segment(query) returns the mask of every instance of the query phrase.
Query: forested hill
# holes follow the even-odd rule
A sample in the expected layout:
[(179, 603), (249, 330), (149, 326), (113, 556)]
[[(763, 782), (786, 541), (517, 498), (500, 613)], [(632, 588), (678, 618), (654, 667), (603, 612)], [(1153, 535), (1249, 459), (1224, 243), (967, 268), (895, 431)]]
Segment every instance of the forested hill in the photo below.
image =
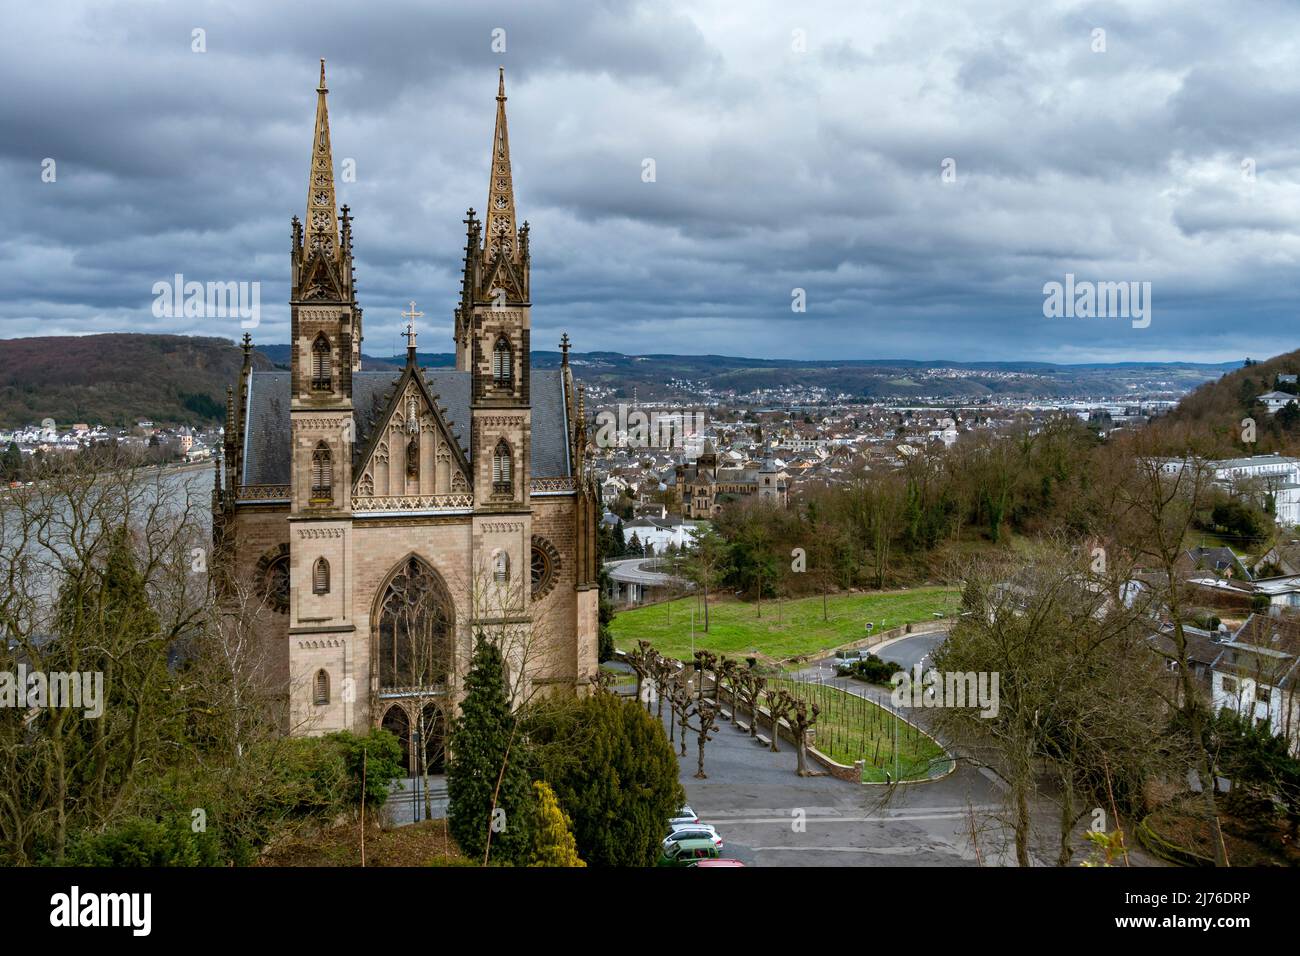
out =
[[(15, 427), (52, 418), (62, 426), (78, 422), (124, 427), (146, 418), (158, 424), (220, 423), (224, 418), (225, 388), (235, 383), (242, 360), (241, 348), (227, 339), (168, 335), (123, 333), (82, 336), (38, 337), (0, 340), (0, 427)], [(257, 368), (272, 368), (271, 361), (255, 353), (254, 360)]]
[[(1121, 400), (1126, 396), (1173, 399), (1223, 373), (1229, 366), (1171, 362), (1064, 365), (1036, 362), (953, 362), (898, 360), (799, 361), (719, 356), (632, 355), (610, 352), (571, 353), (575, 375), (609, 399), (665, 399), (763, 391), (778, 397), (792, 389), (812, 389), (826, 400), (1008, 401), (1036, 399)], [(76, 422), (122, 426), (147, 418), (161, 425), (218, 423), (223, 419), (225, 387), (235, 382), (242, 357), (237, 344), (220, 338), (124, 333), (84, 336), (0, 339), (0, 427), (13, 427), (52, 418), (62, 426)], [(288, 344), (263, 344), (253, 353), (256, 368), (288, 367)], [(363, 367), (401, 369), (405, 356), (365, 356)], [(552, 368), (561, 364), (558, 351), (534, 351), (532, 358), (534, 368)], [(419, 353), (420, 363), (429, 368), (455, 365), (450, 353)], [(1255, 367), (1258, 371), (1289, 360), (1294, 367), (1294, 356), (1284, 356)], [(1262, 382), (1264, 371), (1252, 373)]]
[[(1210, 439), (1218, 453), (1243, 455), (1273, 452), (1300, 453), (1300, 407), (1285, 408), (1273, 416), (1258, 399), (1260, 395), (1274, 391), (1298, 393), (1297, 385), (1278, 381), (1278, 375), (1300, 375), (1300, 350), (1260, 361), (1248, 359), (1247, 364), (1197, 388), (1182, 399), (1176, 408), (1157, 423), (1159, 427), (1167, 429), (1184, 428), (1200, 439)], [(1255, 426), (1255, 442), (1243, 441), (1243, 420), (1251, 419)]]

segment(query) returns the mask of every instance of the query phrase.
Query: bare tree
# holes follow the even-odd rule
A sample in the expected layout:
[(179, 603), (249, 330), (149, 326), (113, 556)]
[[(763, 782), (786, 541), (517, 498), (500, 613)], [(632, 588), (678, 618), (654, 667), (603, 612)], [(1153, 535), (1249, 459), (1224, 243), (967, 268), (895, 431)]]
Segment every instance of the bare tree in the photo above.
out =
[(711, 651), (702, 649), (696, 651), (694, 655), (694, 665), (700, 676), (698, 687), (698, 701), (703, 702), (707, 674), (711, 671), (715, 671), (715, 695), (717, 686), (716, 675), (718, 656)]
[(707, 634), (710, 628), (709, 597), (710, 591), (722, 580), (728, 569), (728, 545), (717, 532), (711, 529), (692, 532), (695, 544), (686, 555), (682, 569), (688, 579), (699, 587), (704, 607), (704, 630)]
[(692, 725), (684, 718), (683, 725), (697, 734), (698, 765), (695, 777), (704, 780), (707, 776), (704, 770), (704, 749), (707, 742), (712, 740), (712, 731), (717, 729), (718, 725), (715, 720), (718, 708), (711, 702), (700, 702), (690, 709), (688, 716), (696, 717), (696, 722)]
[(32, 471), (33, 485), (8, 490), (0, 501), (0, 670), (87, 677), (100, 683), (99, 703), (78, 708), (37, 701), (24, 708), (6, 708), (0, 718), (0, 845), (12, 863), (27, 863), (38, 844), (50, 847), (55, 861), (63, 858), (71, 828), (99, 826), (126, 808), (142, 769), (169, 763), (176, 747), (167, 731), (196, 703), (193, 694), (180, 693), (168, 663), (201, 633), (205, 611), (207, 550), (200, 520), (205, 497), (159, 472), (133, 469), (135, 462), (121, 455), (109, 460), (72, 456), (50, 459)]
[(1159, 457), (1155, 439), (1140, 435), (1125, 451), (1132, 455), (1127, 469), (1121, 470), (1114, 494), (1114, 517), (1119, 535), (1129, 549), (1152, 562), (1158, 577), (1158, 596), (1168, 613), (1181, 693), (1179, 706), (1186, 729), (1185, 743), (1199, 778), (1204, 817), (1211, 834), (1217, 866), (1227, 866), (1228, 860), (1217, 808), (1214, 783), (1216, 775), (1213, 758), (1205, 743), (1205, 726), (1209, 716), (1194, 684), (1184, 624), (1188, 607), (1187, 588), (1178, 565), (1198, 513), (1213, 493), (1213, 473), (1202, 458), (1187, 452), (1181, 461)]
[[(951, 693), (926, 713), (956, 758), (987, 768), (1004, 780), (1018, 864), (1030, 866), (1032, 807), (1041, 797), (1058, 801), (1058, 862), (1068, 862), (1073, 831), (1084, 811), (1104, 803), (1107, 784), (1100, 767), (1123, 768), (1135, 793), (1142, 776), (1152, 770), (1160, 726), (1159, 661), (1149, 644), (1150, 627), (1144, 608), (1114, 598), (1111, 585), (1088, 569), (1091, 558), (1051, 544), (1038, 547), (1025, 563), (1013, 566), (992, 560), (968, 566), (963, 596), (963, 613), (946, 642), (933, 655), (934, 668)], [(970, 685), (982, 675), (1000, 680), (992, 708), (985, 709)]]
[(797, 776), (808, 776), (806, 761), (807, 735), (809, 730), (815, 725), (820, 713), (820, 707), (814, 703), (810, 705), (802, 699), (786, 693), (786, 704), (785, 708), (796, 745), (797, 761)]
[(750, 737), (757, 737), (758, 729), (759, 699), (767, 683), (766, 678), (759, 674), (752, 668), (738, 669), (739, 689), (742, 697), (750, 712)]
[[(780, 721), (786, 716), (786, 708), (788, 703), (789, 695), (780, 689), (768, 689), (763, 692), (764, 700), (769, 710), (772, 728), (770, 746), (771, 752), (779, 752), (778, 742)], [(757, 713), (755, 713), (755, 722), (757, 722)]]

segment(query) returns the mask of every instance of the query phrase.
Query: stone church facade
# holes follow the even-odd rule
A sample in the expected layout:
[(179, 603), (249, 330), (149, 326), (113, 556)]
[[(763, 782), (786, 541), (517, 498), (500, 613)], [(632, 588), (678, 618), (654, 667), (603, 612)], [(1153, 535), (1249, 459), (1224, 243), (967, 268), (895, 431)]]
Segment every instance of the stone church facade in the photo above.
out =
[(716, 518), (728, 501), (754, 496), (765, 502), (785, 508), (788, 504), (790, 477), (769, 455), (759, 466), (733, 467), (719, 466), (718, 455), (711, 441), (706, 441), (703, 452), (693, 464), (680, 463), (675, 467), (674, 482), (678, 506), (684, 518), (694, 520)]
[(401, 371), (362, 370), (363, 315), (354, 290), (352, 215), (336, 205), (324, 69), (322, 60), (305, 221), (293, 218), (291, 256), (291, 371), (253, 371), (248, 335), (242, 376), (228, 395), (224, 464), (214, 492), (214, 534), (219, 555), (261, 603), (257, 618), (267, 684), (282, 704), (286, 731), (303, 735), (384, 726), (399, 735), (413, 773), (422, 759), (437, 771), (445, 728), (456, 712), (475, 638), (480, 634), (500, 644), (516, 703), (540, 693), (583, 693), (597, 670), (598, 601), (596, 539), (599, 494), (586, 472), (583, 398), (569, 368), (567, 335), (560, 370), (533, 370), (530, 365), (530, 257), (528, 224), (516, 221), (503, 78), (499, 81), (486, 213), (468, 212), (459, 305), (455, 311), (456, 369), (420, 369), (416, 360), (414, 303), (409, 313), (407, 361)]

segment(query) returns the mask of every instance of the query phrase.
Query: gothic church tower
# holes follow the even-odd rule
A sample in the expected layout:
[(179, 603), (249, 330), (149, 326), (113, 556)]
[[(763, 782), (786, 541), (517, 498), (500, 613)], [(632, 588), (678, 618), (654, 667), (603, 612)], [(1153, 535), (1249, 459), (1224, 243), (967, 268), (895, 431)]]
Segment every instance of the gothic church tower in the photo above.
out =
[[(353, 373), (360, 370), (361, 316), (354, 288), (351, 223), (346, 205), (337, 216), (323, 59), (314, 126), (305, 223), (293, 219), (291, 261), (290, 504), (288, 520), (291, 549), (289, 600), (289, 671), (293, 681), (305, 681), (321, 662), (344, 655), (353, 630), (351, 582), (347, 572), (352, 566), (352, 456), (355, 432), (353, 412)], [(304, 718), (297, 711), (307, 705), (307, 688), (291, 687), (290, 696), (296, 705), (291, 723)], [(349, 687), (339, 697), (350, 710), (354, 693)]]

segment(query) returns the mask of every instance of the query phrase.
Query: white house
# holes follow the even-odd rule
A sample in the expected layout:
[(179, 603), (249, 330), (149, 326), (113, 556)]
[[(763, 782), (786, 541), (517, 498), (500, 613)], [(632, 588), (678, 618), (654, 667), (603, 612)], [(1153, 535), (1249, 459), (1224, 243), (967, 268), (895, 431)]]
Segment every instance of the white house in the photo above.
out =
[[(1233, 459), (1209, 461), (1204, 463), (1212, 472), (1215, 483), (1235, 494), (1252, 493), (1264, 493), (1272, 496), (1275, 508), (1275, 519), (1278, 524), (1288, 527), (1300, 524), (1300, 460), (1275, 454), (1266, 454)], [(1159, 465), (1162, 471), (1168, 474), (1178, 474), (1188, 463), (1183, 459), (1169, 458), (1160, 460)]]
[(1297, 395), (1279, 391), (1271, 391), (1257, 396), (1257, 401), (1264, 404), (1269, 414), (1276, 414), (1289, 403), (1298, 401)]
[(640, 543), (646, 546), (647, 555), (662, 555), (670, 544), (675, 545), (679, 550), (688, 548), (693, 544), (692, 531), (701, 525), (701, 522), (687, 521), (670, 516), (665, 518), (639, 518), (623, 523), (624, 542), (630, 542), (634, 533)]
[(1266, 615), (1253, 614), (1224, 646), (1213, 665), (1211, 689), (1214, 710), (1230, 709), (1257, 722), (1267, 723), (1271, 732), (1288, 737), (1293, 752), (1300, 752), (1300, 698), (1295, 691), (1300, 669), (1300, 620), (1274, 612)]

